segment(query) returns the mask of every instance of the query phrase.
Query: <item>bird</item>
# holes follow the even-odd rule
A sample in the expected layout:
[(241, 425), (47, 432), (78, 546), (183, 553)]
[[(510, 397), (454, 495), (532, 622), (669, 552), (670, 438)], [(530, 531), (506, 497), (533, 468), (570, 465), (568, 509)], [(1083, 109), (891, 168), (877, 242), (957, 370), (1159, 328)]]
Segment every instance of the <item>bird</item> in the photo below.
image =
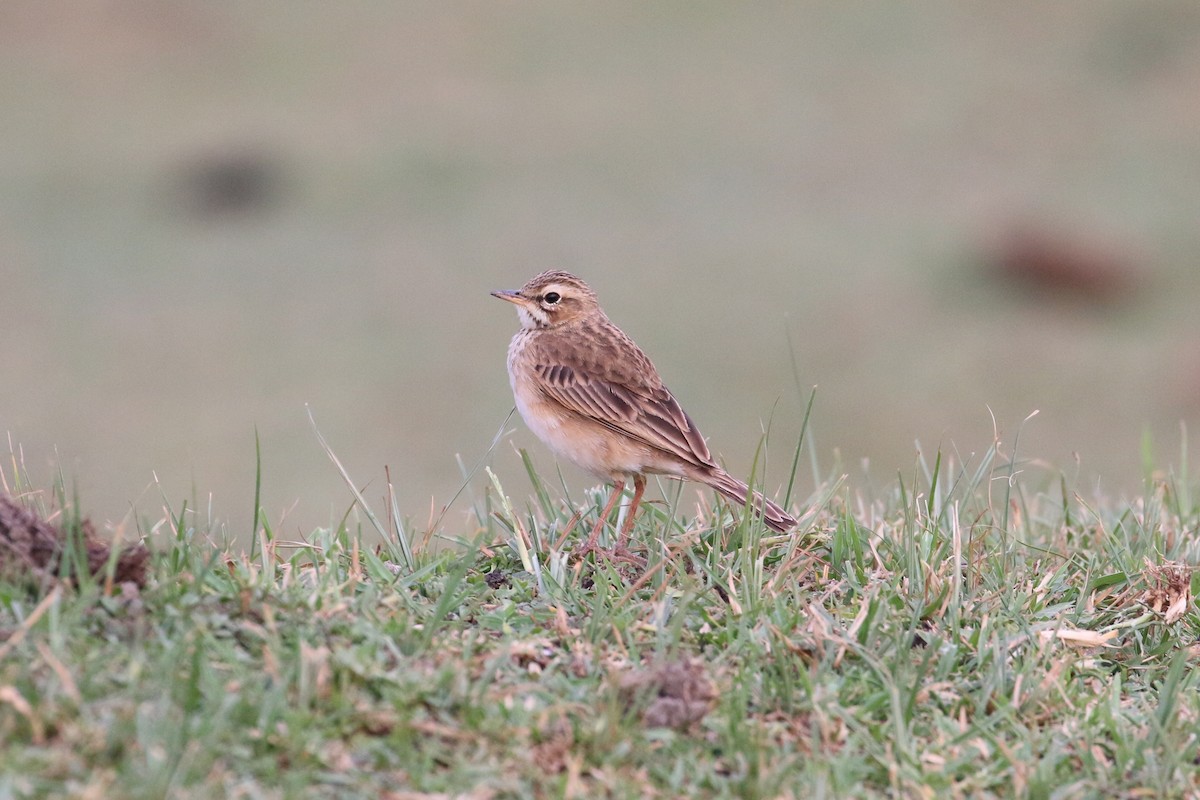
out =
[(703, 436), (663, 381), (647, 354), (603, 312), (595, 292), (581, 279), (565, 271), (550, 270), (533, 277), (519, 289), (492, 291), (491, 295), (515, 305), (521, 326), (508, 347), (507, 367), (516, 407), (528, 427), (556, 456), (613, 485), (613, 490), (580, 553), (595, 552), (597, 539), (628, 481), (633, 483), (632, 501), (612, 555), (639, 561), (627, 548), (634, 517), (646, 486), (646, 476), (653, 474), (703, 483), (743, 507), (749, 502), (770, 529), (782, 533), (794, 528), (798, 521), (782, 508), (724, 470), (713, 457)]

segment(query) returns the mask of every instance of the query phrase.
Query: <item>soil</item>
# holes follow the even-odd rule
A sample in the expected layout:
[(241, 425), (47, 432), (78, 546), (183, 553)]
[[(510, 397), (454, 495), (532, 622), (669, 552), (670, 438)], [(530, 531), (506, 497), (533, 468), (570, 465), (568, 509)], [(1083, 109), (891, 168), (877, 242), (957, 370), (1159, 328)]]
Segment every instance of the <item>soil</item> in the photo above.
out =
[[(0, 574), (29, 575), (41, 581), (56, 581), (62, 576), (62, 556), (68, 545), (68, 537), (61, 527), (56, 527), (40, 517), (36, 512), (21, 505), (11, 497), (0, 495)], [(112, 579), (118, 584), (133, 583), (140, 588), (145, 587), (149, 552), (142, 544), (124, 546), (116, 556)], [(112, 548), (98, 537), (89, 521), (84, 520), (80, 526), (89, 574), (96, 576), (104, 575), (112, 555)]]

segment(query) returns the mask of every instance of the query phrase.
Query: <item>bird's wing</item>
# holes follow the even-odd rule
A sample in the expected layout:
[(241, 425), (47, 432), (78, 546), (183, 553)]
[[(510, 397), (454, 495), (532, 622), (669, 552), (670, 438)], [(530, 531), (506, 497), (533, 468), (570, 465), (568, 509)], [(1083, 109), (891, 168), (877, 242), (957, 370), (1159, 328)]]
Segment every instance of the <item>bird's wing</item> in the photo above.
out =
[(588, 352), (556, 352), (553, 358), (536, 358), (534, 366), (543, 393), (569, 410), (664, 452), (699, 466), (713, 465), (713, 459), (704, 439), (691, 419), (661, 382), (649, 359), (626, 338), (627, 347), (620, 347), (620, 358), (590, 358)]

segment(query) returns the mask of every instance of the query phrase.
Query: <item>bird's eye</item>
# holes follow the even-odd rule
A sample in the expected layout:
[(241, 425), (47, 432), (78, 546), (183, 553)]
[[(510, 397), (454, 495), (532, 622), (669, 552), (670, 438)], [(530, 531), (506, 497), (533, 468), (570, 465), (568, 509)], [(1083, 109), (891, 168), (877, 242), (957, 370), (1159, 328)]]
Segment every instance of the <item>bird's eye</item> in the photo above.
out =
[(555, 305), (560, 301), (561, 297), (559, 293), (551, 291), (545, 294), (543, 298), (544, 302), (550, 305)]

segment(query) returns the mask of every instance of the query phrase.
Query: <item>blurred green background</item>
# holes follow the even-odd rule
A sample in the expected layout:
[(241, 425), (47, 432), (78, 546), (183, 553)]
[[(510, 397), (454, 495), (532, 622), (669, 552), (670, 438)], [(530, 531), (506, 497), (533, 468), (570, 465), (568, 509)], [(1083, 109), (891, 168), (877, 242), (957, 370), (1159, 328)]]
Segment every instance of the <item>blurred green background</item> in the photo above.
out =
[[(821, 459), (882, 482), (913, 469), (916, 444), (979, 453), (993, 440), (989, 406), (1008, 441), (1025, 416), (1021, 451), (1062, 469), (1081, 490), (1136, 491), (1144, 433), (1152, 435), (1162, 466), (1177, 460), (1181, 425), (1200, 411), (1200, 6), (1192, 2), (943, 3), (939, 4), (489, 3), (108, 2), (64, 4), (9, 0), (0, 5), (0, 381), (0, 421), (38, 482), (62, 470), (96, 520), (118, 522), (132, 505), (157, 514), (161, 489), (175, 506), (193, 493), (236, 533), (248, 531), (254, 486), (254, 427), (262, 438), (266, 514), (287, 534), (336, 521), (350, 497), (311, 433), (305, 403), (369, 500), (379, 501), (388, 464), (404, 511), (421, 521), (459, 486), (458, 453), (470, 464), (483, 454), (512, 404), (503, 363), (516, 315), (487, 295), (550, 267), (574, 270), (594, 285), (611, 317), (641, 343), (732, 470), (745, 475), (765, 422), (772, 419), (771, 473), (781, 480), (810, 386), (819, 385), (812, 425)], [(515, 419), (491, 461), (515, 496), (529, 488), (512, 446), (527, 446), (548, 475), (553, 461)], [(446, 524), (461, 531), (466, 519), (454, 508)]]

